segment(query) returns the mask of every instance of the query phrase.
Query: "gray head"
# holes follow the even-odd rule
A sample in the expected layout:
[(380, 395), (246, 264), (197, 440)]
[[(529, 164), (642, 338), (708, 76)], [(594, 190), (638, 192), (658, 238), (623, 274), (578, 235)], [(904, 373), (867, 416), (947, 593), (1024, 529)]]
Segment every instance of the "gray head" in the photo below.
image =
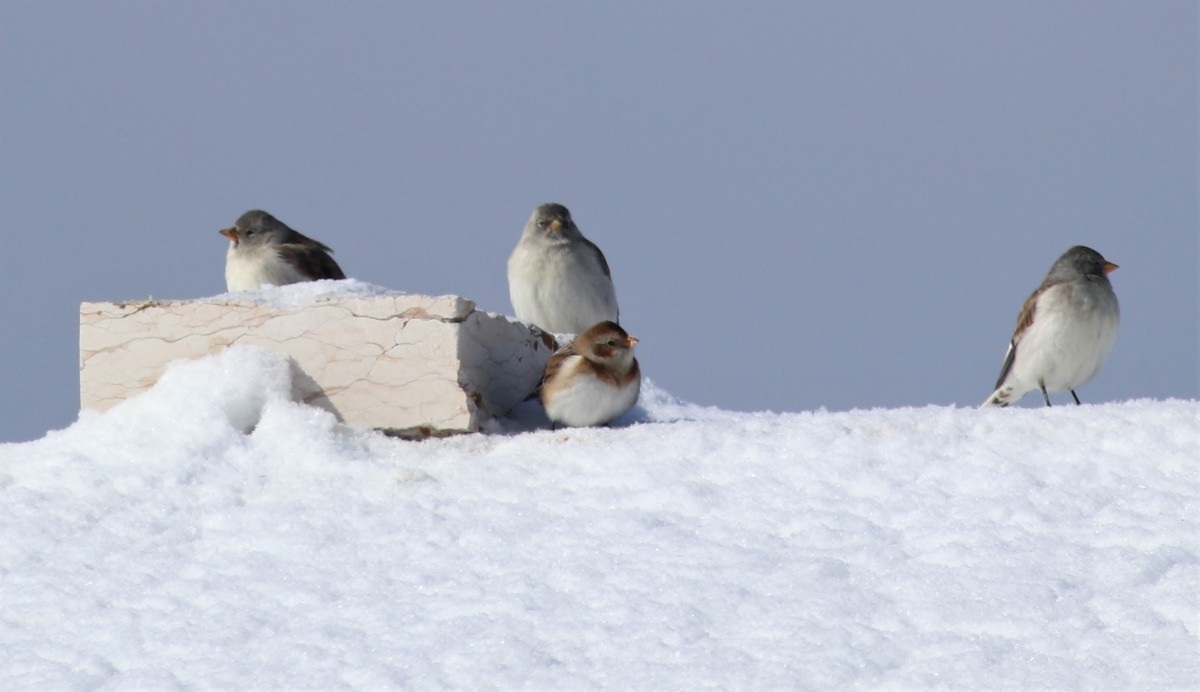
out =
[(556, 203), (547, 203), (536, 208), (528, 221), (524, 230), (524, 235), (540, 237), (550, 240), (556, 240), (576, 238), (582, 235), (572, 219), (569, 210), (563, 205)]
[(303, 240), (305, 237), (278, 220), (270, 214), (261, 210), (252, 210), (245, 213), (238, 219), (233, 227), (221, 230), (219, 233), (229, 238), (235, 247), (255, 247), (265, 245), (275, 245)]
[(1119, 267), (1109, 262), (1098, 252), (1088, 247), (1080, 245), (1071, 248), (1058, 258), (1048, 273), (1047, 280), (1062, 281), (1067, 281), (1085, 277), (1092, 280), (1107, 280), (1106, 275)]

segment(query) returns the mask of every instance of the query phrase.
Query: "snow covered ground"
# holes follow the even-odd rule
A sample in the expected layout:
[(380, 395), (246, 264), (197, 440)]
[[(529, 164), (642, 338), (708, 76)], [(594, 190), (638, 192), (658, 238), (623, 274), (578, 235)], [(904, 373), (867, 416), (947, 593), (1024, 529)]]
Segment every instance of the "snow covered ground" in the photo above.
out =
[(614, 429), (550, 431), (406, 442), (341, 426), (327, 413), (287, 401), (289, 371), (278, 355), (240, 347), (216, 357), (177, 366), (151, 391), (104, 414), (83, 414), (77, 424), (30, 443), (0, 445), (0, 689), (272, 688), (809, 689), (932, 687), (1200, 689), (1200, 403), (1140, 400), (1108, 405), (983, 411), (938, 407), (829, 413), (735, 413), (687, 405), (647, 383), (641, 405)]

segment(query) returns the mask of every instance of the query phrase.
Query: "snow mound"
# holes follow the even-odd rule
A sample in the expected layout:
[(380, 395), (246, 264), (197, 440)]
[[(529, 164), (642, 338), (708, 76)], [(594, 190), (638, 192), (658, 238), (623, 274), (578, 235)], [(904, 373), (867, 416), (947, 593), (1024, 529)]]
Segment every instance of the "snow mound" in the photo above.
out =
[(1200, 606), (1200, 405), (1193, 401), (1137, 401), (1095, 406), (980, 411), (939, 407), (826, 413), (732, 413), (681, 402), (647, 381), (640, 405), (613, 429), (543, 431), (406, 442), (339, 425), (329, 413), (289, 401), (290, 370), (284, 357), (240, 346), (217, 356), (175, 366), (148, 393), (33, 442), (0, 446), (0, 688), (86, 688), (704, 688), (1195, 688), (1200, 686), (1197, 613)]
[(282, 309), (302, 307), (324, 300), (339, 298), (364, 298), (405, 294), (401, 292), (354, 279), (334, 280), (324, 280), (300, 282), (281, 286), (267, 285), (259, 290), (226, 293), (213, 297), (220, 299), (232, 298), (249, 301), (260, 305)]

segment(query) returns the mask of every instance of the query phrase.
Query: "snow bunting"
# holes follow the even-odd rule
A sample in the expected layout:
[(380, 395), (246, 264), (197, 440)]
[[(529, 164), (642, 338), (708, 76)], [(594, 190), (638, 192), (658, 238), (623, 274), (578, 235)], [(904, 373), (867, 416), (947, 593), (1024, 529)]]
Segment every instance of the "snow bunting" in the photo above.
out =
[(584, 237), (563, 205), (550, 203), (542, 205), (535, 209), (508, 261), (507, 269), (510, 298), (518, 320), (538, 326), (547, 332), (578, 334), (600, 321), (618, 321), (618, 306), (608, 264), (600, 249)]
[(604, 321), (588, 328), (572, 343), (556, 352), (547, 364), (541, 387), (541, 399), (550, 421), (574, 427), (602, 425), (630, 410), (637, 401), (640, 389), (640, 369), (632, 349), (638, 341), (613, 321)]
[(1041, 285), (1026, 301), (1020, 313), (995, 390), (982, 406), (1006, 406), (1019, 400), (1030, 391), (1040, 390), (1048, 407), (1050, 403), (1048, 392), (1070, 391), (1076, 403), (1081, 403), (1074, 390), (1090, 380), (1104, 364), (1114, 342), (1119, 322), (1119, 303), (1107, 275), (1118, 267), (1089, 247), (1076, 246), (1068, 250), (1054, 263)]
[(218, 231), (230, 240), (226, 261), (225, 273), (228, 292), (258, 290), (265, 284), (280, 285), (323, 279), (346, 279), (343, 271), (329, 254), (332, 249), (292, 229), (265, 211), (251, 210), (242, 215), (232, 227)]

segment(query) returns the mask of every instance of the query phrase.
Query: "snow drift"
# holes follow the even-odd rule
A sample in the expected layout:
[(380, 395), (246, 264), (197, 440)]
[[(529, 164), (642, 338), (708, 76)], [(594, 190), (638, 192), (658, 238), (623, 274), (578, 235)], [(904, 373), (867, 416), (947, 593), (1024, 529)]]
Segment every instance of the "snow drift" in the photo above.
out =
[(612, 429), (542, 431), (409, 442), (339, 425), (328, 413), (288, 401), (289, 371), (281, 356), (235, 347), (222, 355), (173, 367), (153, 390), (102, 415), (84, 413), (76, 424), (32, 443), (0, 445), (0, 688), (67, 688), (703, 688), (988, 687), (1195, 688), (1200, 685), (1196, 624), (1200, 595), (1198, 404), (1194, 401), (1140, 401), (1094, 406), (982, 411), (939, 407), (835, 413), (734, 413), (681, 403), (647, 382), (641, 405)]

